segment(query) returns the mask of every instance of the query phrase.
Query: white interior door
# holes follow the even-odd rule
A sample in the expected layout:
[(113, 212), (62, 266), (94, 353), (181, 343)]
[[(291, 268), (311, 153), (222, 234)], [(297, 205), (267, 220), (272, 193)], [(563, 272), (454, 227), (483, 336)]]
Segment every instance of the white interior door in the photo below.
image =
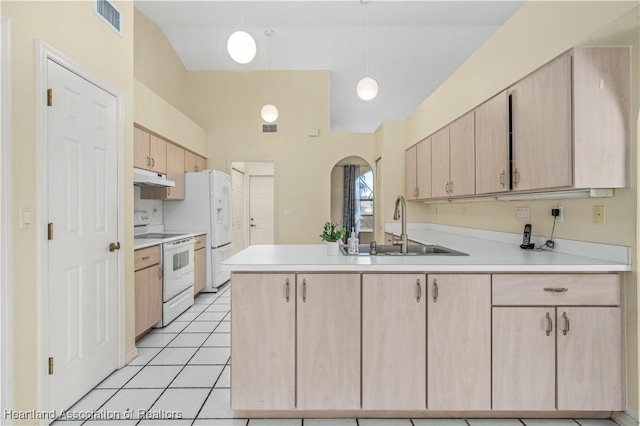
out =
[(245, 202), (244, 183), (245, 174), (235, 169), (232, 169), (231, 173), (232, 189), (232, 220), (233, 238), (234, 252), (242, 251), (245, 247), (245, 232), (246, 228), (245, 223)]
[(117, 241), (118, 211), (117, 179), (117, 101), (115, 97), (49, 59), (47, 69), (48, 86), (53, 92), (53, 105), (47, 108), (48, 180), (48, 222), (53, 224), (53, 236), (48, 245), (48, 296), (48, 356), (53, 358), (53, 373), (47, 377), (48, 409), (66, 409), (118, 367), (117, 308), (118, 261), (117, 251), (109, 252), (109, 244)]
[(274, 180), (273, 176), (250, 176), (249, 205), (250, 215), (249, 219), (250, 229), (250, 245), (270, 244), (274, 244)]

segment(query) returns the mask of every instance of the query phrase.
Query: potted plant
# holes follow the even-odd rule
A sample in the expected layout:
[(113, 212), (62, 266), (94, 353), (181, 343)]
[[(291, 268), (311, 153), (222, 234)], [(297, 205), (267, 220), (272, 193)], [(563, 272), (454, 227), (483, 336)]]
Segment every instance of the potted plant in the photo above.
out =
[(339, 255), (339, 245), (342, 239), (346, 232), (345, 228), (337, 229), (338, 225), (334, 222), (328, 221), (324, 225), (323, 233), (319, 235), (326, 243), (327, 247), (327, 251), (328, 255)]

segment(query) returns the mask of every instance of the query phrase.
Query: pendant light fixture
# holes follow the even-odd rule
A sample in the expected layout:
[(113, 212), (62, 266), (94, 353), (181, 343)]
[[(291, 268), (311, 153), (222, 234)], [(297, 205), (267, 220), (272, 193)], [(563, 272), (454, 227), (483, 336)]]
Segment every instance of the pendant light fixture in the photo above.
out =
[(357, 85), (356, 90), (358, 97), (366, 101), (374, 99), (378, 93), (378, 84), (376, 80), (369, 76), (369, 15), (368, 4), (371, 2), (366, 0), (361, 0), (361, 4), (365, 4), (366, 10), (366, 76), (359, 81)]
[[(255, 58), (257, 49), (255, 41), (250, 34), (242, 30), (238, 30), (230, 35), (227, 41), (227, 49), (229, 54), (234, 61), (241, 64), (248, 64)], [(244, 16), (241, 11), (241, 27), (244, 27)]]
[[(265, 104), (261, 110), (261, 116), (264, 121), (268, 123), (272, 123), (276, 121), (278, 117), (279, 113), (277, 107), (272, 104)], [(266, 30), (265, 33), (268, 39), (268, 100), (271, 100), (271, 72), (270, 51), (271, 39), (274, 34), (274, 30)]]

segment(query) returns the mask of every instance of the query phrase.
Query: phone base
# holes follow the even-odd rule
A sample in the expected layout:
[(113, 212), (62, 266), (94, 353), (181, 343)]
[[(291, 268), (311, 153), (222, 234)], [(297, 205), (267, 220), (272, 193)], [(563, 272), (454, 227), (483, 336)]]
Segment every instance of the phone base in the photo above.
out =
[(530, 250), (535, 248), (535, 244), (521, 244), (520, 247), (521, 249)]

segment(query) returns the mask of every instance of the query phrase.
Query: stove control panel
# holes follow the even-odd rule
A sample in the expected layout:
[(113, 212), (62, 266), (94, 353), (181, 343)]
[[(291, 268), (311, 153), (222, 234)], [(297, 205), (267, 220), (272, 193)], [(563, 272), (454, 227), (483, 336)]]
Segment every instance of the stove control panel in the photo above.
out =
[(141, 226), (148, 225), (150, 222), (150, 216), (149, 212), (145, 211), (134, 211), (134, 226)]

